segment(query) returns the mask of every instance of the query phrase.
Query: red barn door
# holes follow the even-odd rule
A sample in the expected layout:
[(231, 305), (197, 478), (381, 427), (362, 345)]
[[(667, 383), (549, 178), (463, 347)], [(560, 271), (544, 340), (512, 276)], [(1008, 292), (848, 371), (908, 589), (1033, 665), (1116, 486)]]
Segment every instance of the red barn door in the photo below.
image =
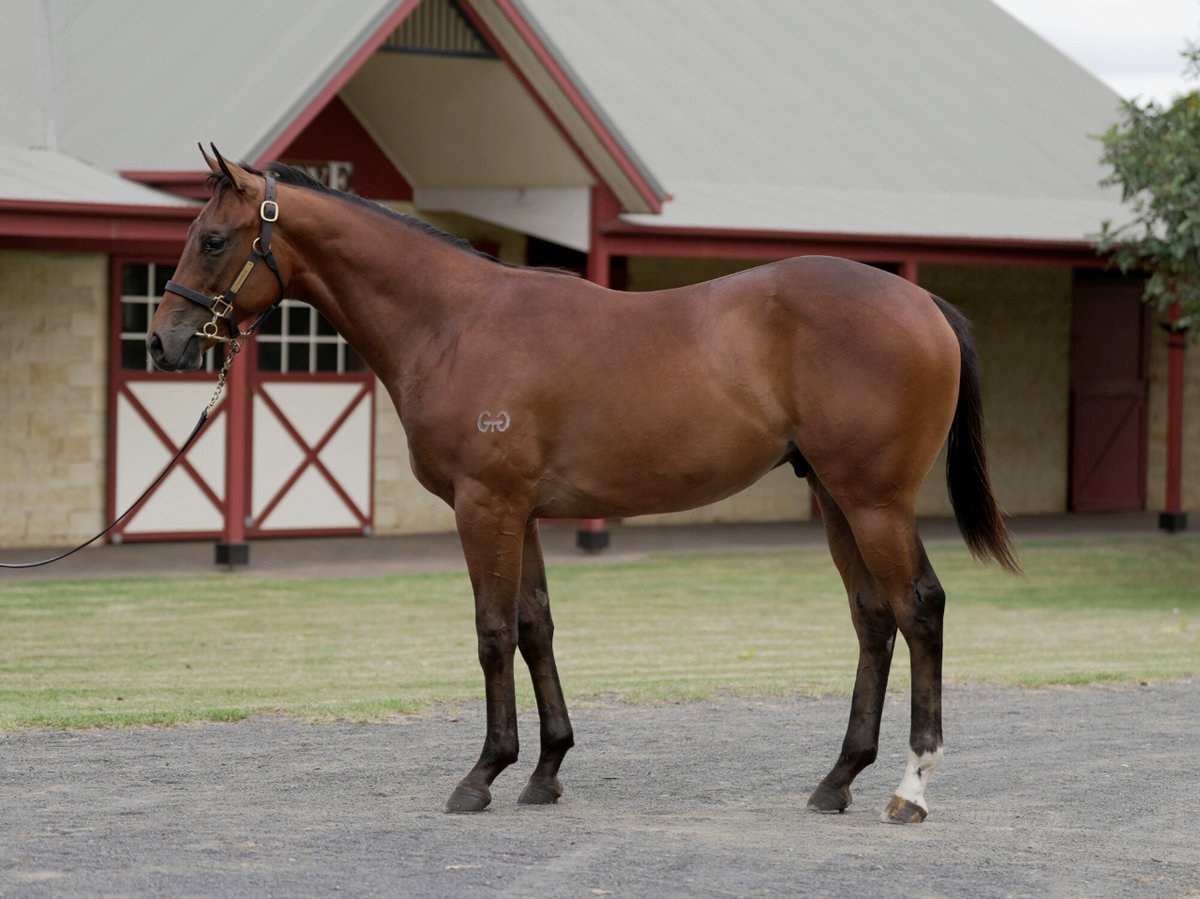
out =
[(1148, 315), (1141, 298), (1143, 283), (1135, 279), (1081, 276), (1076, 280), (1072, 315), (1071, 358), (1070, 509), (1081, 512), (1143, 510), (1146, 498), (1148, 358)]

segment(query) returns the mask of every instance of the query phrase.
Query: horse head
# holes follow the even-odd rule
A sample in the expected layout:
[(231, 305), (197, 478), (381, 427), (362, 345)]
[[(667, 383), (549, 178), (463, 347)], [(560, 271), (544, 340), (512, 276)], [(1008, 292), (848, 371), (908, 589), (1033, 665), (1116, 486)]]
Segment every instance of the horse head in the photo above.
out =
[(279, 216), (274, 178), (225, 160), (213, 145), (214, 158), (200, 148), (211, 173), (212, 195), (190, 227), (182, 256), (151, 323), (146, 342), (155, 366), (168, 371), (199, 369), (205, 352), (217, 342), (230, 342), (240, 336), (239, 324), (258, 314), (258, 321), (281, 301), (286, 282), (271, 245), (272, 230)]

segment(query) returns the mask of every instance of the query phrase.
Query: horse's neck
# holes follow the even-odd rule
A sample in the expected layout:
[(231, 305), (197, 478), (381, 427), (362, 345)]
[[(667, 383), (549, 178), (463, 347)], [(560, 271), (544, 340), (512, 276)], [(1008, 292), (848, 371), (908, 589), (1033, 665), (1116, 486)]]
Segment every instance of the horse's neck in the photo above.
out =
[(320, 198), (323, 208), (301, 218), (301, 225), (293, 233), (294, 245), (302, 261), (302, 269), (294, 285), (295, 295), (321, 312), (391, 390), (397, 389), (436, 347), (448, 324), (470, 300), (462, 286), (471, 282), (471, 274), (496, 263), (475, 256), (412, 225), (329, 198)]

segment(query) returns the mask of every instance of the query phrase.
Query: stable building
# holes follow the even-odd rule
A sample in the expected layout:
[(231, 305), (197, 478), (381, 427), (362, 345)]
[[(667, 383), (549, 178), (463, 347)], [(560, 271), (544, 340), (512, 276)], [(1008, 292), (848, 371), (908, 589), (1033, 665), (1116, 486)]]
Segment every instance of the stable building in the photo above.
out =
[[(203, 373), (160, 374), (146, 361), (145, 331), (206, 189), (197, 139), (254, 165), (281, 158), (328, 182), (414, 214), (511, 263), (567, 266), (602, 284), (637, 291), (679, 286), (786, 256), (826, 253), (885, 267), (958, 304), (975, 322), (981, 353), (994, 485), (1011, 514), (1200, 507), (1200, 465), (1169, 467), (1167, 342), (1140, 300), (1140, 282), (1107, 271), (1090, 246), (1101, 222), (1124, 214), (1115, 192), (1101, 187), (1098, 135), (1118, 114), (1114, 93), (986, 0), (937, 5), (881, 0), (763, 0), (734, 8), (717, 2), (535, 0), (317, 0), (293, 16), (226, 0), (195, 8), (130, 0), (24, 0), (0, 37), (0, 78), (33, 88), (0, 94), (0, 379), (5, 425), (0, 434), (0, 547), (64, 544), (87, 538), (136, 499), (185, 437), (212, 393), (216, 355)], [(239, 357), (228, 397), (180, 464), (112, 534), (118, 540), (431, 532), (453, 528), (453, 514), (412, 479), (403, 432), (387, 397), (350, 348), (311, 308), (289, 301)], [(812, 514), (804, 489), (785, 466), (743, 494), (706, 508), (653, 521), (789, 520)], [(1193, 352), (1176, 376), (1187, 400), (1177, 454), (1200, 447), (1200, 367)], [(919, 512), (950, 514), (940, 476), (926, 485)]]

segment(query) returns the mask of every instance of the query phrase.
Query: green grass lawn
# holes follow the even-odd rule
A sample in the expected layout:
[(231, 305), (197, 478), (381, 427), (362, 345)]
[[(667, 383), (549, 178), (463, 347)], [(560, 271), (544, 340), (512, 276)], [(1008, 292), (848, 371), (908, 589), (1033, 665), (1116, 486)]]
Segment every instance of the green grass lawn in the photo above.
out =
[[(233, 574), (200, 579), (130, 579), (0, 583), (0, 729), (166, 723), (238, 718), (269, 711), (310, 717), (369, 719), (482, 697), (469, 588), (465, 573), (320, 581), (280, 581)], [(559, 663), (569, 703), (616, 696), (627, 701), (664, 701), (729, 691), (749, 695), (850, 692), (856, 663), (856, 645), (841, 584), (825, 550), (657, 558), (645, 563), (562, 567), (549, 571)], [(1200, 537), (1178, 536), (1123, 540), (1036, 542), (1022, 546), (1023, 579), (974, 563), (958, 545), (932, 546), (930, 554), (948, 593), (945, 675), (948, 681), (1041, 685), (1180, 677), (1200, 673)], [(891, 689), (907, 687), (907, 655), (899, 647)], [(522, 704), (533, 706), (523, 667), (517, 662)]]

